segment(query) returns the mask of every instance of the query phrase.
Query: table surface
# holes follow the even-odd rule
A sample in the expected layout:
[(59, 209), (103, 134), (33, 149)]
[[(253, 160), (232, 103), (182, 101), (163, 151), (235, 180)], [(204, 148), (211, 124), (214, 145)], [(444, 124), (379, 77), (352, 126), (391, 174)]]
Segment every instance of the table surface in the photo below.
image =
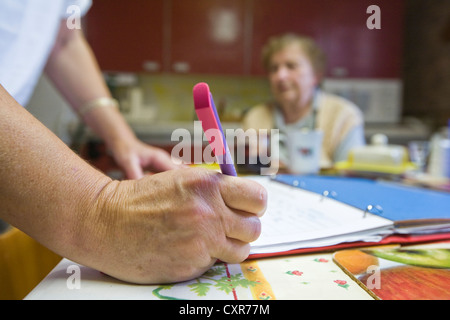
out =
[(322, 253), (291, 255), (253, 260), (248, 260), (240, 264), (230, 264), (218, 263), (202, 276), (193, 280), (174, 284), (148, 285), (137, 285), (123, 282), (108, 276), (98, 271), (65, 259), (61, 261), (39, 285), (26, 296), (27, 300), (44, 299), (93, 299), (174, 300), (179, 299), (202, 300), (299, 300), (303, 299), (312, 300), (373, 300), (372, 296), (366, 291), (334, 262), (332, 252), (320, 252)]
[(100, 300), (109, 299), (158, 300), (174, 300), (178, 299), (199, 300), (289, 300), (293, 299), (324, 300), (373, 300), (371, 296), (345, 273), (338, 265), (333, 262), (332, 253), (316, 253), (318, 254), (295, 255), (253, 260), (248, 260), (240, 264), (230, 264), (218, 263), (202, 276), (194, 280), (168, 285), (137, 285), (123, 282), (108, 276), (98, 271), (78, 264), (66, 259), (62, 260), (49, 274), (25, 299), (30, 300), (73, 300), (84, 299)]

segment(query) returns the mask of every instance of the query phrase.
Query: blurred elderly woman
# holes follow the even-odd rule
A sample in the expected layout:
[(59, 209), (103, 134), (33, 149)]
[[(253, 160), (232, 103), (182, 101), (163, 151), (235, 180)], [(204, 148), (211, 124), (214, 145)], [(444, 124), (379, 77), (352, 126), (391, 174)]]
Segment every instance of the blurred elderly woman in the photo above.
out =
[[(363, 116), (359, 108), (351, 102), (335, 95), (323, 92), (319, 87), (325, 72), (326, 59), (324, 54), (312, 39), (292, 34), (287, 34), (279, 37), (271, 38), (264, 48), (262, 54), (263, 65), (267, 72), (274, 101), (255, 106), (246, 113), (243, 120), (243, 129), (279, 129), (280, 134), (294, 130), (317, 129), (323, 132), (321, 156), (321, 167), (329, 167), (335, 162), (347, 159), (348, 152), (351, 148), (364, 144)], [(280, 143), (280, 162), (288, 162), (286, 146)]]

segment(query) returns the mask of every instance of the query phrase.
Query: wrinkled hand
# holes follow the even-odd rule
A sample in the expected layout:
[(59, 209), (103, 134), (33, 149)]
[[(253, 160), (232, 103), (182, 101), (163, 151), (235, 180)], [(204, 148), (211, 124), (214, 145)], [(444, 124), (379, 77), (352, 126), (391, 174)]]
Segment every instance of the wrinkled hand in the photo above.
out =
[(115, 144), (111, 151), (116, 162), (124, 171), (127, 179), (141, 179), (144, 175), (144, 170), (147, 169), (153, 172), (161, 172), (173, 169), (179, 168), (181, 167), (173, 162), (169, 153), (164, 150), (144, 143), (138, 140), (124, 141)]
[(97, 255), (100, 270), (116, 278), (135, 283), (166, 283), (188, 280), (199, 276), (209, 269), (218, 259), (230, 263), (239, 263), (246, 259), (250, 250), (250, 242), (254, 241), (260, 236), (261, 228), (259, 219), (265, 211), (267, 198), (266, 190), (256, 182), (241, 178), (226, 176), (216, 172), (198, 168), (173, 170), (135, 180), (111, 182), (100, 195), (93, 218), (96, 223), (87, 227), (88, 243), (95, 243), (100, 249)]

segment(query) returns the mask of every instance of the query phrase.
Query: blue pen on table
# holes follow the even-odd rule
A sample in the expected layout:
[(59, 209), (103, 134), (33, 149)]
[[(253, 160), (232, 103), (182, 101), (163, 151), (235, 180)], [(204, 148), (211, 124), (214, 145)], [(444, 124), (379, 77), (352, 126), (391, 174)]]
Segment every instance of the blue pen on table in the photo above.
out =
[[(194, 86), (193, 93), (195, 110), (198, 117), (202, 124), (203, 129), (220, 167), (223, 174), (233, 176), (237, 176), (234, 164), (223, 131), (214, 102), (213, 97), (209, 89), (209, 86), (205, 83), (199, 83)], [(217, 134), (220, 135), (220, 139), (217, 139)]]

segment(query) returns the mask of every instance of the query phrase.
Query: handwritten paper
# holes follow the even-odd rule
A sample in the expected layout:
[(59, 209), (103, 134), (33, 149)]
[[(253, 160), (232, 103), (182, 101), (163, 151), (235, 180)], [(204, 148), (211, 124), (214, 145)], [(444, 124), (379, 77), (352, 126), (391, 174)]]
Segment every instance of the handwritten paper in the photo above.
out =
[(364, 218), (364, 211), (325, 196), (274, 181), (267, 177), (250, 177), (262, 185), (268, 190), (268, 205), (265, 215), (261, 218), (262, 230), (260, 238), (252, 243), (251, 254), (277, 252), (302, 248), (328, 246), (344, 242), (363, 241), (378, 241), (388, 234), (392, 234), (393, 222), (389, 220), (373, 214), (368, 214)]

